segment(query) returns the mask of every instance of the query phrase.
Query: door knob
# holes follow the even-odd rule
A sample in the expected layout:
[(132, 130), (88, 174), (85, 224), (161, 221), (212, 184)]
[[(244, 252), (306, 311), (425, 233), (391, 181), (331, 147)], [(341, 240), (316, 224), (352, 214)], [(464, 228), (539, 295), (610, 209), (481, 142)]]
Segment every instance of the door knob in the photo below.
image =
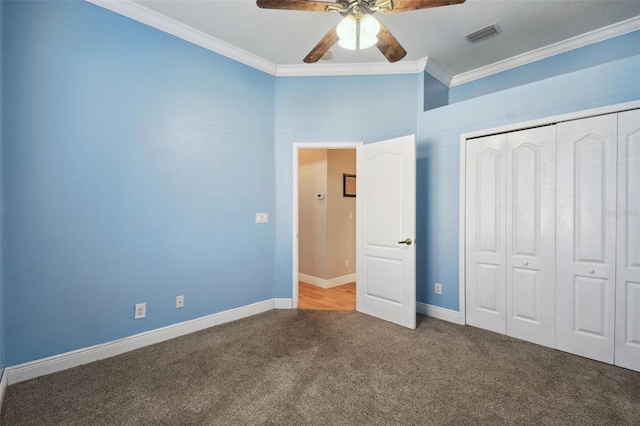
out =
[(411, 238), (407, 238), (403, 241), (400, 241), (397, 243), (402, 244), (411, 245), (412, 243), (412, 242)]
[(523, 265), (526, 266), (528, 266), (529, 262), (525, 260), (524, 262), (523, 260)]
[(593, 274), (594, 274), (595, 270), (592, 268), (588, 268), (588, 273)]

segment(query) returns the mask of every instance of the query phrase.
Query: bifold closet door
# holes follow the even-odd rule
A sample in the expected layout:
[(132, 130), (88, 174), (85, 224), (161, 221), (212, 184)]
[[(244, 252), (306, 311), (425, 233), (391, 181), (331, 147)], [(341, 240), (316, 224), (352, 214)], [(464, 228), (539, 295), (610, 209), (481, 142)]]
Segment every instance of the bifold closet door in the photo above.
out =
[[(617, 259), (616, 282), (616, 313), (615, 364), (624, 367), (640, 371), (640, 110), (622, 112), (618, 116), (618, 198), (616, 215), (617, 217)], [(608, 212), (611, 216), (614, 212)]]
[(614, 363), (615, 271), (616, 239), (616, 215), (609, 213), (616, 210), (617, 114), (612, 114), (557, 124), (557, 186), (556, 235), (557, 239), (556, 288), (556, 347), (562, 350), (605, 362)]
[(506, 134), (470, 140), (466, 145), (466, 214), (465, 218), (466, 236), (465, 264), (466, 276), (466, 322), (471, 325), (503, 334), (506, 334), (505, 281), (505, 147)]
[(507, 134), (506, 145), (506, 324), (507, 335), (551, 347), (555, 346), (555, 160), (556, 126), (547, 126)]

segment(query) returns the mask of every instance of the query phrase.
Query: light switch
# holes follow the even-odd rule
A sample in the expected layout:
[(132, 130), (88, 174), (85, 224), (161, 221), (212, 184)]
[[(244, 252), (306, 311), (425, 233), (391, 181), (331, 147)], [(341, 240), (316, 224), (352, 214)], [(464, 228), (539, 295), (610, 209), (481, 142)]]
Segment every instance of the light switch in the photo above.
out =
[(256, 213), (255, 216), (255, 223), (259, 224), (263, 224), (268, 223), (268, 213)]

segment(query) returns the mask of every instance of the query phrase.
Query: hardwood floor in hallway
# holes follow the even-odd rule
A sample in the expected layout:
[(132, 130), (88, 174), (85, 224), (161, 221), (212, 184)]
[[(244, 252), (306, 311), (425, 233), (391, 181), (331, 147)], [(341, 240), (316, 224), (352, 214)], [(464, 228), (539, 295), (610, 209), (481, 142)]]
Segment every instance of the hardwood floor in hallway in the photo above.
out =
[(305, 309), (328, 310), (355, 310), (356, 290), (356, 283), (354, 282), (326, 289), (302, 282), (299, 282), (299, 292), (298, 309)]

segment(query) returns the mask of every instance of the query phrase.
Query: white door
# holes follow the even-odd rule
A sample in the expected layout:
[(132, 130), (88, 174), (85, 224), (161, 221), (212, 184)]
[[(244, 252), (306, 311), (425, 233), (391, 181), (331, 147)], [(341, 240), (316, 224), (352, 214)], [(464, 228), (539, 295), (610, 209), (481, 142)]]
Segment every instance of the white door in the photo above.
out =
[(557, 206), (556, 219), (557, 239), (556, 288), (556, 345), (558, 349), (605, 362), (614, 363), (614, 325), (616, 222), (615, 214), (607, 214), (616, 210), (616, 154), (617, 114), (612, 114), (558, 124), (557, 129)]
[(507, 335), (551, 347), (555, 347), (555, 156), (556, 126), (547, 126), (507, 134), (506, 149), (506, 325)]
[(466, 145), (466, 237), (466, 322), (471, 325), (503, 334), (506, 334), (505, 277), (505, 177), (506, 172), (505, 151), (506, 134), (469, 140)]
[(616, 282), (616, 316), (615, 361), (616, 365), (640, 371), (640, 110), (636, 110), (618, 114), (618, 201), (616, 214), (617, 218), (617, 259)]
[(357, 148), (356, 253), (357, 264), (356, 309), (360, 312), (374, 316), (412, 329), (416, 328), (415, 251), (415, 178), (416, 161), (415, 152), (415, 134), (390, 140), (364, 145)]

